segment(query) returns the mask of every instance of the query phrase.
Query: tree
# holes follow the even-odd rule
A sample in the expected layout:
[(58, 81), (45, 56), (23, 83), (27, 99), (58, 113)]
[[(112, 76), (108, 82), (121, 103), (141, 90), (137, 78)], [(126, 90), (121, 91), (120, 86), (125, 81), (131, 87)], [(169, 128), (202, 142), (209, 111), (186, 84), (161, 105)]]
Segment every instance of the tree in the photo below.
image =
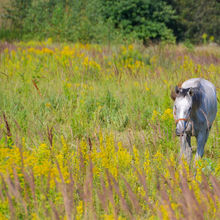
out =
[(172, 7), (162, 0), (102, 0), (103, 4), (103, 15), (105, 19), (112, 19), (115, 25), (115, 28), (121, 29), (124, 33), (126, 35), (133, 33), (135, 35), (140, 39), (147, 40), (149, 39), (154, 40), (154, 39), (159, 40), (167, 40), (174, 39), (173, 36), (172, 30), (168, 28), (168, 25), (171, 21), (176, 19), (174, 9), (173, 11)]
[(172, 5), (178, 15), (178, 18), (172, 28), (178, 40), (182, 40), (189, 39), (193, 42), (196, 43), (200, 42), (204, 33), (215, 38), (216, 42), (220, 42), (220, 2), (217, 0), (193, 0), (195, 1), (187, 0), (167, 0), (167, 3)]

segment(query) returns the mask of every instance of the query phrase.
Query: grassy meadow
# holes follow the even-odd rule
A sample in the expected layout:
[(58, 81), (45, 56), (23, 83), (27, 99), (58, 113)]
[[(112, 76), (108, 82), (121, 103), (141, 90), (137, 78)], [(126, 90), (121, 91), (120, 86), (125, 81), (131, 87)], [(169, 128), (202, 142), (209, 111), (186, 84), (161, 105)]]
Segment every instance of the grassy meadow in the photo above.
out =
[[(175, 124), (172, 114), (172, 101), (169, 94), (174, 86), (189, 78), (202, 77), (211, 81), (216, 85), (219, 101), (220, 85), (220, 48), (216, 46), (203, 46), (187, 48), (183, 45), (161, 45), (146, 47), (137, 44), (127, 45), (104, 46), (92, 44), (56, 44), (50, 39), (44, 42), (31, 41), (11, 43), (0, 42), (0, 219), (141, 219), (220, 219), (220, 111), (218, 113), (205, 148), (205, 156), (190, 168), (184, 159), (178, 157), (180, 149), (179, 138), (175, 136)], [(193, 138), (193, 155), (196, 151), (196, 144)]]

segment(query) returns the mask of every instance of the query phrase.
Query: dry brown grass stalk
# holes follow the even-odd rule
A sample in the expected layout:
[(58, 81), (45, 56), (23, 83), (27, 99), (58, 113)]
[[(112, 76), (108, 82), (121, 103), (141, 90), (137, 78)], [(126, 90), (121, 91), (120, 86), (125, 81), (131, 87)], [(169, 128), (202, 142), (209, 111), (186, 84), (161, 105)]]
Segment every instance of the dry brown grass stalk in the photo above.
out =
[[(219, 134), (219, 131), (218, 120), (215, 120), (216, 133)], [(219, 138), (214, 139), (215, 141), (214, 148), (218, 148), (216, 147), (219, 146)], [(218, 102), (220, 103), (219, 99), (217, 97)]]
[(141, 207), (140, 207), (138, 199), (136, 195), (132, 190), (131, 186), (130, 185), (127, 181), (123, 175), (121, 175), (121, 177), (123, 180), (127, 189), (128, 195), (132, 204), (133, 208), (133, 212), (139, 214), (140, 214), (141, 210)]
[(4, 112), (3, 113), (3, 118), (5, 123), (6, 129), (6, 135), (9, 137), (13, 136), (12, 135), (8, 121), (6, 116)]
[(152, 146), (156, 147), (158, 140), (158, 136), (157, 129), (155, 125), (151, 123), (149, 123), (149, 125), (151, 128), (153, 132), (154, 133), (150, 136), (154, 137), (149, 141), (154, 145)]
[(25, 197), (24, 199), (27, 203), (28, 204), (29, 204), (31, 200), (29, 196), (28, 189), (28, 182), (25, 170), (24, 169), (24, 160), (23, 153), (23, 149), (22, 145), (19, 145), (19, 150), (21, 161), (21, 171), (25, 181), (24, 182), (24, 193)]
[(210, 180), (212, 184), (214, 191), (214, 192), (218, 197), (220, 201), (220, 184), (217, 180), (212, 174), (210, 177)]
[(51, 174), (51, 169), (48, 174), (47, 178), (46, 191), (45, 190), (46, 196), (49, 192), (50, 188)]
[(74, 212), (72, 213), (76, 213), (76, 210), (74, 208), (76, 204), (74, 202), (74, 198), (73, 196), (75, 192), (76, 194), (75, 183), (73, 178), (73, 174), (70, 162), (69, 160), (67, 161), (68, 167), (70, 178), (70, 183), (67, 184), (67, 191), (69, 196), (70, 194), (69, 198), (71, 209)]
[(175, 213), (171, 205), (171, 203), (167, 193), (165, 190), (161, 190), (160, 193), (160, 194), (162, 201), (163, 204), (167, 205), (168, 209), (169, 218), (172, 220), (176, 220)]
[(53, 127), (49, 128), (47, 125), (47, 135), (50, 145), (51, 150), (53, 146)]
[(188, 219), (204, 219), (204, 214), (203, 216), (204, 210), (205, 209), (201, 209), (200, 205), (197, 200), (194, 192), (192, 188), (190, 191), (187, 181), (187, 178), (183, 176), (181, 176), (180, 179), (181, 179), (180, 183), (180, 187), (182, 191), (182, 197), (184, 201), (185, 205), (186, 217), (187, 215)]
[(0, 74), (4, 75), (8, 80), (9, 76), (4, 72), (0, 71)]
[[(23, 172), (25, 183), (25, 185), (28, 186), (31, 192), (31, 197), (32, 195), (33, 201), (32, 199), (34, 206), (36, 212), (38, 209), (37, 201), (36, 197), (35, 186), (35, 182), (34, 178), (33, 171), (34, 170), (30, 169), (30, 176), (24, 169)], [(27, 193), (28, 195), (28, 192)]]
[(32, 82), (34, 86), (37, 91), (37, 93), (38, 93), (41, 98), (42, 96), (42, 95), (37, 85), (37, 84), (36, 80), (32, 80)]
[(61, 191), (63, 196), (64, 202), (64, 206), (67, 219), (67, 220), (71, 220), (72, 218), (72, 210), (71, 208), (72, 206), (70, 202), (72, 201), (69, 200), (66, 184), (63, 177), (58, 161), (56, 159), (55, 163), (56, 161), (56, 164), (59, 174), (61, 181)]
[(112, 181), (113, 181), (114, 185), (115, 192), (116, 192), (119, 197), (120, 205), (123, 211), (124, 211), (126, 215), (129, 219), (133, 219), (133, 217), (131, 213), (128, 205), (125, 199), (120, 191), (119, 185), (116, 180), (112, 175), (111, 173), (107, 171), (107, 174)]
[[(3, 118), (5, 123), (6, 131), (6, 135), (9, 141), (10, 139), (12, 142), (12, 135), (10, 127), (5, 113), (3, 111)], [(7, 140), (8, 146), (9, 148), (10, 146), (10, 145), (8, 141)]]
[(3, 202), (5, 200), (4, 197), (1, 184), (0, 185), (0, 197)]
[(109, 175), (109, 172), (106, 168), (105, 172), (107, 177), (108, 185), (108, 192), (107, 194), (110, 201), (113, 207), (114, 213), (114, 218), (117, 219), (118, 219), (118, 211), (119, 211), (115, 203), (114, 196), (113, 188), (111, 179)]
[(16, 121), (18, 120), (13, 119), (15, 123), (16, 126), (21, 133), (22, 129), (18, 122)]
[(27, 205), (22, 196), (21, 191), (20, 183), (18, 179), (17, 173), (13, 167), (14, 175), (14, 183), (12, 179), (9, 174), (8, 177), (6, 179), (7, 184), (9, 192), (13, 198), (13, 195), (17, 201), (18, 204), (21, 203), (23, 207), (25, 212), (25, 216), (27, 216), (28, 212), (27, 211)]
[(200, 185), (201, 192), (203, 193), (205, 199), (206, 197), (208, 203), (209, 201), (208, 202), (209, 197), (209, 195), (214, 202), (216, 208), (217, 207), (216, 205), (216, 201), (212, 191), (210, 188), (209, 184), (206, 177), (204, 173), (202, 173), (202, 183)]
[(117, 66), (115, 62), (113, 63), (114, 71), (116, 76), (120, 76), (120, 74)]
[(80, 172), (83, 174), (85, 174), (86, 169), (85, 164), (85, 163), (84, 159), (83, 154), (80, 147), (78, 149), (78, 153), (80, 161)]
[(109, 199), (108, 198), (108, 192), (104, 182), (103, 177), (100, 177), (101, 187), (102, 185), (102, 190), (98, 190), (97, 192), (100, 202), (100, 203), (102, 207), (107, 214), (108, 211), (108, 205), (107, 207), (108, 203), (107, 205)]
[(148, 192), (146, 180), (145, 176), (143, 174), (139, 174), (141, 173), (136, 169), (135, 170), (138, 176), (140, 182), (143, 186), (145, 193), (145, 199), (148, 205), (152, 210), (153, 208), (153, 207), (149, 200)]
[[(42, 202), (45, 212), (45, 216), (49, 218), (50, 214), (49, 216), (49, 209), (46, 205), (46, 204), (49, 200), (49, 192), (50, 188), (51, 174), (51, 170), (49, 170), (49, 172), (47, 176), (47, 180), (45, 189), (44, 190), (45, 198), (47, 198), (43, 201)], [(43, 180), (41, 184), (43, 187), (44, 183)]]
[(161, 174), (162, 181), (163, 179), (164, 187), (166, 186), (166, 188), (170, 190), (171, 193), (174, 200), (177, 198), (177, 195), (176, 195), (174, 187), (173, 187), (170, 179), (168, 178), (166, 178), (162, 175)]
[[(167, 210), (169, 215), (169, 219), (176, 219), (175, 213), (172, 207), (171, 203), (178, 204), (178, 213), (185, 219), (194, 220), (201, 220), (205, 219), (209, 208), (209, 204), (213, 202), (213, 203), (217, 211), (218, 208), (215, 195), (217, 195), (215, 188), (219, 191), (219, 182), (215, 179), (209, 178), (212, 184), (213, 188), (210, 187), (207, 177), (202, 173), (202, 180), (199, 185), (200, 195), (200, 199), (196, 197), (194, 189), (190, 186), (193, 176), (191, 172), (187, 174), (183, 167), (179, 180), (177, 180), (174, 175), (174, 167), (169, 167), (171, 179), (165, 177), (161, 175), (162, 180), (162, 184), (158, 191), (158, 196), (160, 203), (165, 206)], [(158, 216), (163, 220), (163, 214), (159, 209)], [(215, 214), (216, 220), (220, 215), (218, 210)], [(181, 189), (181, 193), (180, 191), (175, 189), (175, 185), (177, 189)]]
[(32, 195), (34, 201), (34, 205), (37, 212), (38, 208), (36, 194), (35, 178), (34, 176), (33, 169), (30, 169), (29, 182), (30, 187)]
[(59, 214), (56, 208), (56, 207), (52, 201), (50, 200), (49, 202), (53, 212), (53, 218), (51, 219), (59, 220), (60, 219)]
[(11, 197), (7, 189), (6, 184), (6, 183), (2, 174), (0, 172), (0, 174), (2, 181), (2, 185), (3, 189), (6, 194), (8, 201), (10, 213), (10, 219), (13, 220), (16, 218), (16, 211)]
[(90, 136), (88, 139), (89, 149), (91, 152), (92, 150), (92, 144)]
[(89, 165), (87, 168), (86, 176), (84, 184), (84, 195), (85, 213), (85, 217), (88, 218), (97, 219), (96, 213), (94, 208), (93, 199), (93, 165), (90, 156)]
[(145, 148), (146, 144), (146, 140), (145, 142), (146, 138), (144, 131), (142, 129), (141, 134), (141, 138), (142, 144)]

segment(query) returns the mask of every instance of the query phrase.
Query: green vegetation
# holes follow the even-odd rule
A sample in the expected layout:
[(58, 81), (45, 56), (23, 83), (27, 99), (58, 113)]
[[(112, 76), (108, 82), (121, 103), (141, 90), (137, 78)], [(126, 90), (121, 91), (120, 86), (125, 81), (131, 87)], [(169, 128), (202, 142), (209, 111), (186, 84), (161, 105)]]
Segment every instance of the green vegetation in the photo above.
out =
[[(184, 0), (1, 0), (0, 6), (0, 219), (65, 219), (69, 220), (92, 219), (114, 220), (137, 219), (162, 220), (175, 219), (220, 219), (220, 138), (219, 134), (220, 112), (219, 110), (206, 145), (204, 157), (188, 165), (184, 158), (179, 157), (180, 146), (179, 139), (175, 134), (175, 125), (172, 110), (171, 90), (177, 85), (189, 78), (202, 77), (214, 83), (217, 89), (218, 103), (220, 98), (220, 47), (220, 3), (216, 0), (200, 0), (196, 1)], [(194, 156), (196, 151), (196, 143), (193, 137), (192, 142)]]
[(38, 1), (32, 0), (8, 0), (8, 6), (6, 3), (5, 9), (1, 16), (2, 26), (0, 33), (0, 39), (11, 40), (31, 40), (29, 39), (44, 40), (51, 37), (54, 41), (64, 42), (63, 41), (73, 42), (94, 43), (121, 43), (125, 41), (130, 42), (140, 41), (147, 45), (153, 42), (165, 41), (170, 43), (176, 41), (190, 41), (193, 43), (199, 43), (203, 42), (203, 34), (207, 35), (206, 42), (220, 42), (220, 13), (220, 3), (216, 0), (205, 1), (201, 0), (194, 2), (187, 0), (109, 0), (81, 0), (77, 1), (67, 0), (42, 0)]
[[(172, 114), (172, 101), (169, 94), (175, 85), (189, 78), (196, 77), (206, 78), (216, 85), (219, 99), (220, 71), (220, 49), (216, 46), (202, 46), (198, 47), (167, 45), (162, 44), (146, 48), (138, 44), (116, 46), (103, 46), (95, 44), (55, 44), (50, 38), (46, 41), (38, 42), (34, 41), (11, 43), (4, 42), (0, 44), (0, 173), (0, 219), (96, 219), (216, 219), (220, 219), (219, 186), (220, 171), (219, 136), (220, 112), (218, 113), (205, 148), (204, 158), (198, 161), (190, 170), (184, 159), (179, 159), (179, 139), (175, 135), (175, 125)], [(193, 154), (196, 150), (195, 140), (193, 140)]]

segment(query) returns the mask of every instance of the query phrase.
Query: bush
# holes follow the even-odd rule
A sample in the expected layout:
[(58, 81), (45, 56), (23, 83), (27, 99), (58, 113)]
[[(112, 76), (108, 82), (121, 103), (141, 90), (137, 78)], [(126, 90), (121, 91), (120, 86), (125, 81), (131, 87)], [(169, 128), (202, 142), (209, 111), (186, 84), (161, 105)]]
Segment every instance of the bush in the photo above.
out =
[(194, 43), (202, 43), (203, 41), (202, 37), (204, 33), (205, 34), (212, 38), (218, 43), (220, 42), (220, 18), (219, 20), (220, 14), (220, 2), (216, 0), (212, 0), (208, 1), (204, 0), (195, 1), (187, 0), (166, 0), (168, 4), (172, 5), (178, 15), (178, 19), (168, 26), (174, 30), (175, 35), (178, 41), (183, 41), (187, 39), (191, 40)]
[(152, 40), (163, 40), (174, 41), (174, 37), (171, 29), (166, 26), (171, 20), (175, 18), (174, 13), (171, 6), (162, 1), (135, 0), (125, 1), (105, 1), (101, 0), (81, 1), (77, 1), (69, 2), (61, 0), (54, 0), (46, 1), (42, 0), (38, 1), (31, 1), (11, 0), (11, 7), (6, 9), (6, 19), (10, 20), (13, 29), (19, 30), (21, 32), (23, 39), (33, 39), (31, 38), (44, 39), (50, 37), (57, 41), (80, 41), (85, 43), (90, 42), (107, 42), (116, 40), (121, 41), (124, 39), (139, 39), (145, 42)]
[(109, 0), (107, 1), (103, 1), (103, 14), (106, 19), (110, 18), (114, 21), (115, 27), (122, 29), (124, 34), (127, 35), (133, 32), (136, 37), (145, 41), (152, 40), (169, 40), (173, 41), (174, 37), (171, 29), (168, 28), (167, 25), (173, 18), (175, 20), (174, 11), (170, 5), (166, 4), (166, 2), (159, 0), (161, 1), (135, 0), (131, 0), (129, 1), (125, 0), (119, 1)]

